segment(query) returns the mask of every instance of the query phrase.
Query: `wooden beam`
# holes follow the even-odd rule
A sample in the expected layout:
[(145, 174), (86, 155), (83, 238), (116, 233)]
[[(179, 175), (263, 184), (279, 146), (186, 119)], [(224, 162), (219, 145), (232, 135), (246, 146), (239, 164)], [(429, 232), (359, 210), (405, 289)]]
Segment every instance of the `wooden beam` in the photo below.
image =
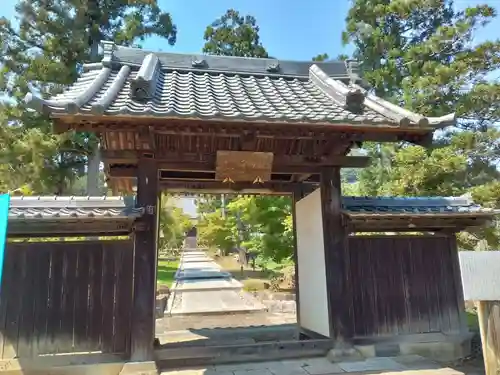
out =
[(340, 168), (323, 168), (320, 182), (321, 194), (324, 250), (326, 281), (329, 314), (330, 336), (334, 341), (335, 349), (343, 349), (352, 345), (353, 331), (352, 323), (350, 319), (350, 311), (352, 303), (350, 288), (348, 241), (348, 234), (342, 218), (341, 185)]
[(486, 217), (479, 218), (475, 217), (460, 218), (454, 217), (450, 214), (450, 217), (441, 217), (437, 216), (427, 217), (411, 217), (411, 215), (395, 215), (392, 217), (389, 215), (379, 216), (371, 214), (364, 215), (356, 213), (351, 216), (346, 212), (349, 223), (349, 227), (352, 232), (373, 232), (394, 231), (419, 232), (423, 231), (455, 233), (471, 227), (479, 227), (484, 225), (490, 220)]
[(477, 306), (478, 314), (481, 336), (483, 355), (485, 367), (485, 375), (496, 375), (500, 374), (500, 301), (478, 301)]
[(248, 151), (255, 150), (257, 146), (257, 139), (258, 141), (257, 135), (255, 132), (251, 132), (241, 136), (241, 147), (242, 151)]
[(137, 191), (137, 206), (145, 208), (145, 214), (140, 220), (149, 230), (136, 232), (135, 237), (134, 264), (134, 289), (132, 313), (131, 342), (131, 361), (153, 361), (153, 351), (155, 323), (156, 279), (158, 212), (158, 172), (155, 160), (148, 158), (140, 158), (138, 162)]
[[(194, 172), (210, 172), (215, 173), (215, 170), (206, 165), (194, 163), (178, 163), (174, 164), (168, 163), (158, 163), (159, 169), (165, 171)], [(298, 174), (303, 175), (303, 178), (298, 179), (297, 182), (303, 181), (310, 177), (313, 174), (320, 174), (320, 167), (312, 167), (290, 166), (283, 165), (283, 166), (278, 165), (273, 167), (272, 174)], [(109, 167), (108, 174), (107, 172), (108, 177), (131, 178), (135, 178), (137, 174), (137, 166), (123, 166), (116, 165)]]
[(245, 132), (258, 132), (259, 137), (266, 135), (285, 135), (291, 137), (324, 134), (347, 134), (360, 135), (359, 140), (375, 141), (386, 135), (398, 136), (421, 135), (432, 133), (434, 129), (430, 128), (393, 126), (393, 124), (354, 124), (346, 122), (333, 123), (329, 122), (321, 123), (299, 123), (291, 124), (287, 122), (232, 121), (185, 119), (159, 118), (139, 118), (132, 116), (69, 116), (65, 118), (54, 118), (55, 128), (59, 131), (65, 131), (71, 129), (93, 132), (122, 131), (138, 131), (138, 128), (152, 126), (155, 132), (161, 133), (174, 132), (174, 134), (199, 133), (205, 132), (212, 135), (233, 133), (239, 136)]
[[(300, 155), (284, 155), (274, 154), (274, 165), (278, 166), (313, 167), (330, 166), (352, 168), (363, 168), (369, 165), (371, 158), (366, 156), (355, 156), (333, 155), (318, 157), (314, 158)], [(159, 166), (168, 168), (168, 164), (175, 166), (191, 165), (195, 168), (207, 168), (210, 170), (215, 170), (216, 154), (190, 153), (167, 152), (156, 155), (156, 160)], [(108, 164), (137, 164), (138, 156), (141, 152), (132, 150), (102, 150), (101, 154), (104, 162)]]
[[(319, 174), (324, 166), (356, 168), (362, 168), (367, 166), (370, 161), (370, 157), (358, 156), (338, 156), (326, 157), (316, 161), (310, 161), (306, 160), (302, 157), (286, 156), (275, 156), (273, 163), (272, 173), (277, 174), (302, 174), (306, 180), (311, 174)], [(200, 161), (192, 160), (196, 158), (180, 154), (176, 154), (165, 158), (157, 159), (157, 165), (160, 170), (197, 172), (215, 172), (216, 169), (215, 156), (211, 158), (200, 158), (205, 160)], [(130, 178), (136, 176), (137, 157), (131, 158), (128, 152), (121, 158), (117, 152), (108, 153), (103, 153), (103, 158), (105, 163), (110, 166), (110, 176)]]
[(307, 191), (313, 189), (317, 185), (302, 183), (280, 182), (265, 182), (261, 184), (254, 184), (250, 182), (246, 182), (224, 183), (220, 181), (200, 181), (178, 180), (171, 179), (173, 180), (160, 180), (159, 184), (162, 189), (166, 189), (170, 192), (176, 192), (181, 193), (188, 192), (211, 193), (217, 194), (221, 193), (260, 194), (272, 193), (279, 194), (291, 194), (296, 188), (302, 188)]

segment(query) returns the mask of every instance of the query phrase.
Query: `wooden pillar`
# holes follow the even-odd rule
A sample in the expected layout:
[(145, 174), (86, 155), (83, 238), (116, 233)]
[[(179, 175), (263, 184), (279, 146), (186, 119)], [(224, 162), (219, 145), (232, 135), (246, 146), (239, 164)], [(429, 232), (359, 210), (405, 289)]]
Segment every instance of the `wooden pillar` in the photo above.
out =
[(350, 310), (352, 303), (352, 295), (351, 297), (348, 245), (348, 234), (342, 219), (341, 208), (341, 187), (340, 168), (328, 167), (322, 169), (320, 183), (325, 259), (325, 266), (330, 326), (330, 337), (335, 340), (335, 348), (342, 348), (350, 345), (353, 336)]
[(500, 301), (479, 301), (477, 304), (479, 322), (481, 334), (482, 346), (485, 369), (485, 375), (496, 375), (500, 374)]
[(137, 206), (145, 209), (145, 215), (141, 218), (143, 229), (135, 233), (134, 264), (134, 287), (131, 334), (131, 361), (148, 361), (153, 360), (153, 351), (155, 323), (156, 281), (157, 251), (158, 211), (158, 171), (156, 161), (152, 158), (140, 158), (138, 162), (137, 193)]

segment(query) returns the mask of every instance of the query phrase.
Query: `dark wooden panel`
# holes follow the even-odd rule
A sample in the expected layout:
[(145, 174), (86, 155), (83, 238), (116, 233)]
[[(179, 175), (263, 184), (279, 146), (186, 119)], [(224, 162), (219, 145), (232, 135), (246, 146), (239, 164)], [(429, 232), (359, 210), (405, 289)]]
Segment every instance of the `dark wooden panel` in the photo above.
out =
[(93, 347), (101, 348), (102, 340), (101, 342), (102, 319), (103, 310), (102, 299), (103, 259), (103, 250), (102, 246), (93, 248), (89, 253), (90, 257), (90, 282), (89, 313), (87, 317), (88, 334), (87, 335), (87, 344), (90, 348)]
[[(47, 344), (48, 330), (48, 323), (50, 312), (48, 305), (50, 281), (49, 277), (51, 270), (51, 251), (50, 246), (38, 246), (34, 255), (31, 259), (36, 260), (37, 264), (36, 283), (36, 288), (34, 289), (35, 309), (34, 336), (34, 347), (33, 354), (43, 352)], [(8, 246), (7, 250), (12, 256), (15, 254), (15, 250)]]
[(21, 296), (22, 300), (21, 313), (19, 317), (18, 347), (17, 352), (19, 357), (30, 357), (32, 354), (33, 346), (34, 320), (35, 298), (33, 298), (33, 291), (36, 286), (36, 278), (32, 276), (36, 274), (37, 264), (33, 261), (29, 259), (29, 251), (22, 251), (22, 283), (18, 286), (19, 288), (18, 292)]
[[(117, 292), (116, 297), (116, 320), (115, 318), (116, 331), (114, 339), (114, 351), (118, 353), (129, 353), (130, 349), (130, 337), (129, 333), (131, 328), (131, 309), (133, 293), (131, 289), (120, 287)], [(126, 252), (117, 252), (118, 256), (119, 264), (117, 276), (116, 285), (133, 285), (133, 253), (131, 250)]]
[(463, 304), (459, 304), (459, 289), (452, 265), (456, 251), (454, 237), (438, 236), (350, 236), (349, 241), (350, 267), (352, 284), (353, 304), (353, 329), (356, 336), (372, 336), (440, 332), (455, 332), (461, 329), (460, 315)]
[(18, 261), (24, 257), (22, 250), (14, 256), (9, 252), (7, 247), (5, 254), (4, 265), (4, 272), (2, 286), (2, 290), (0, 294), (1, 305), (6, 307), (1, 312), (5, 315), (0, 318), (5, 323), (2, 325), (3, 347), (3, 352), (2, 354), (4, 358), (11, 358), (16, 357), (18, 332), (17, 319), (19, 315), (19, 300), (20, 294), (18, 290), (16, 290), (16, 284), (19, 278), (20, 270)]
[(76, 285), (74, 307), (75, 305), (74, 323), (75, 321), (74, 338), (74, 345), (75, 351), (84, 351), (88, 349), (90, 345), (87, 345), (87, 332), (89, 328), (87, 321), (87, 317), (89, 314), (89, 309), (90, 259), (91, 254), (83, 245), (79, 245), (76, 249), (77, 262), (76, 275)]
[(1, 358), (26, 358), (49, 353), (68, 353), (86, 351), (104, 351), (118, 353), (127, 353), (130, 341), (130, 314), (132, 307), (132, 298), (133, 240), (125, 241), (96, 241), (52, 243), (48, 242), (30, 243), (9, 243), (6, 250), (5, 267), (0, 298), (0, 329), (2, 334), (0, 340)]
[(102, 305), (103, 309), (102, 314), (102, 352), (113, 352), (113, 344), (114, 326), (113, 322), (114, 318), (114, 296), (115, 274), (114, 253), (109, 249), (104, 249), (103, 256), (103, 274), (101, 290), (102, 290)]

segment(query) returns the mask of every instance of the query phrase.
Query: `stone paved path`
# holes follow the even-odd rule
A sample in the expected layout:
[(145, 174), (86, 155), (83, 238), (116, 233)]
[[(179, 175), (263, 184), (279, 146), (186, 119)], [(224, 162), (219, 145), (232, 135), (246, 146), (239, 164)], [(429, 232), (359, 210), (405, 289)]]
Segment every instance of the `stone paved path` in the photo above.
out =
[(173, 293), (169, 299), (167, 311), (171, 316), (201, 314), (233, 313), (261, 311), (265, 310), (265, 306), (254, 297), (242, 290), (242, 284), (232, 278), (230, 273), (222, 270), (219, 265), (204, 252), (196, 249), (185, 249), (181, 257), (180, 265), (175, 277), (176, 282), (172, 289)]
[(371, 374), (398, 375), (480, 375), (476, 373), (466, 373), (449, 368), (442, 368), (437, 364), (416, 355), (405, 356), (386, 358), (373, 358), (362, 361), (354, 362), (347, 362), (331, 363), (325, 358), (311, 358), (266, 362), (217, 365), (200, 368), (189, 368), (176, 370), (164, 371), (160, 374), (167, 375), (333, 375), (342, 374), (346, 375)]

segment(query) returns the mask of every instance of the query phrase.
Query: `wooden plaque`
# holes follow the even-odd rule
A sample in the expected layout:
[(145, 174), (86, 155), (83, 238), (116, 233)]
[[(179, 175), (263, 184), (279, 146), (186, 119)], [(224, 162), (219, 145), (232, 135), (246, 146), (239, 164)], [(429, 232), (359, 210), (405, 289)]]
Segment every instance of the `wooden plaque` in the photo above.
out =
[(217, 151), (216, 168), (216, 179), (223, 181), (227, 180), (237, 182), (251, 182), (258, 181), (263, 182), (270, 181), (274, 154), (267, 152), (228, 151)]

